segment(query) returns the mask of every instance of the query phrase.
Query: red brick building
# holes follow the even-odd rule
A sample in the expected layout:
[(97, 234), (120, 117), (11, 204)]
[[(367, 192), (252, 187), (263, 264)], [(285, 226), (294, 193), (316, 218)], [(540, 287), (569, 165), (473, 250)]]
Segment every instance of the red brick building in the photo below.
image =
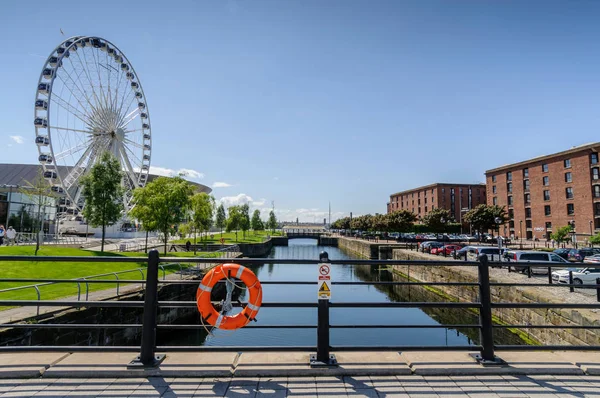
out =
[(465, 212), (482, 203), (486, 203), (486, 188), (485, 184), (463, 184), (435, 183), (429, 185), (396, 193), (390, 195), (390, 201), (387, 205), (387, 212), (389, 213), (400, 210), (407, 210), (412, 212), (418, 217), (422, 217), (430, 211), (436, 208), (441, 208), (449, 210), (453, 218), (460, 223)]
[(509, 224), (501, 228), (500, 232), (516, 238), (533, 239), (549, 239), (550, 233), (572, 222), (575, 222), (575, 232), (579, 240), (584, 240), (592, 233), (600, 231), (600, 178), (598, 153), (600, 149), (600, 142), (572, 148), (559, 153), (548, 155), (486, 171), (487, 199), (488, 204), (496, 204), (507, 208), (510, 219)]

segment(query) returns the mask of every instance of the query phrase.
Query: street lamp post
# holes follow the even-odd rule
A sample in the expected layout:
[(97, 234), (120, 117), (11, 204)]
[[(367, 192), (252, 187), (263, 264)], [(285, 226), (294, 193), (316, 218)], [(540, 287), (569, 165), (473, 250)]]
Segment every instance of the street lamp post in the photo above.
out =
[[(443, 227), (443, 231), (442, 240), (445, 242), (445, 236), (444, 236), (446, 232), (446, 224), (447, 220), (443, 217), (440, 219), (440, 223), (441, 221)], [(446, 256), (446, 252), (445, 243), (444, 244), (442, 247), (442, 250), (445, 258)]]
[(593, 227), (592, 229), (593, 221), (591, 220), (589, 221), (590, 231), (590, 246), (593, 247), (593, 242), (592, 244), (591, 239), (593, 235)]
[(502, 240), (499, 233), (500, 228), (500, 224), (501, 224), (503, 220), (499, 217), (495, 217), (495, 222), (497, 226), (497, 241), (499, 252), (499, 260), (502, 249)]
[(523, 232), (522, 228), (523, 220), (520, 220), (520, 248), (522, 251), (523, 247), (523, 242), (522, 244), (523, 236)]
[(572, 242), (575, 248), (577, 249), (577, 240), (576, 233), (575, 229), (576, 229), (575, 221), (572, 219), (569, 223), (569, 224), (571, 228)]

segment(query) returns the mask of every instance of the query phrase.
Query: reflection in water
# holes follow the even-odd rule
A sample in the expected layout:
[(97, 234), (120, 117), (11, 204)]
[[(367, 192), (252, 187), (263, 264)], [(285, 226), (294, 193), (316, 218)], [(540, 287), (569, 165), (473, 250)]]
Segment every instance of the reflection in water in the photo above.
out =
[[(237, 331), (213, 330), (211, 337), (203, 330), (171, 332), (166, 335), (159, 336), (159, 345), (195, 345), (234, 346), (316, 346), (316, 329), (257, 329), (245, 328)], [(477, 341), (478, 330), (418, 329), (331, 329), (331, 345), (467, 345)], [(330, 324), (357, 324), (362, 325), (383, 324), (387, 325), (404, 324), (434, 325), (439, 324), (478, 324), (476, 315), (465, 310), (452, 309), (384, 308), (334, 308), (330, 310)], [(409, 301), (409, 293), (412, 301), (443, 301), (440, 297), (425, 289), (412, 286), (409, 292), (407, 286), (357, 285), (333, 285), (331, 302), (374, 302)], [(261, 281), (317, 281), (318, 273), (317, 265), (286, 264), (264, 264), (250, 267)], [(288, 247), (274, 247), (269, 258), (316, 259), (321, 251), (327, 251), (330, 259), (348, 259), (350, 264), (353, 257), (334, 247), (318, 247), (315, 240), (305, 239), (291, 239)], [(261, 308), (255, 325), (289, 325), (296, 324), (317, 326), (316, 308)], [(317, 289), (316, 285), (263, 285), (263, 302), (317, 302)], [(357, 266), (345, 264), (331, 266), (332, 281), (390, 281), (399, 278), (385, 270), (375, 266)], [(499, 344), (520, 344), (519, 340), (509, 332), (499, 337)], [(201, 323), (198, 314), (193, 319), (179, 320), (178, 323)], [(245, 290), (240, 297), (244, 302)]]

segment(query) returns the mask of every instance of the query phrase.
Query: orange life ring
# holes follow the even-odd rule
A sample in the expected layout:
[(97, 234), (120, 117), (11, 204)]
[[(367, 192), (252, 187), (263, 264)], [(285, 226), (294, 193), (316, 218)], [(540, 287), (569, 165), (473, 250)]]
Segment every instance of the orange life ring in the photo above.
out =
[[(232, 263), (225, 263), (214, 268), (205, 275), (197, 291), (196, 299), (198, 309), (203, 319), (216, 328), (228, 330), (234, 330), (243, 327), (256, 317), (262, 303), (262, 288), (260, 282), (254, 273), (249, 269), (241, 265)], [(241, 280), (246, 286), (249, 293), (249, 300), (241, 312), (233, 316), (224, 315), (218, 312), (212, 304), (211, 299), (211, 292), (214, 286), (221, 280), (227, 278), (235, 278)]]

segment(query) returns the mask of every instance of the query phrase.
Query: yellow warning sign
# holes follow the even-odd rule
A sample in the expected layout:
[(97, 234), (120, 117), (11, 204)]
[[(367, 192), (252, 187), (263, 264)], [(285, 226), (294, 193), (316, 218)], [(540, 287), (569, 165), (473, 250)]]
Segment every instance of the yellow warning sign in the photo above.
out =
[(326, 282), (323, 282), (319, 290), (319, 292), (330, 292), (330, 288), (328, 286)]

